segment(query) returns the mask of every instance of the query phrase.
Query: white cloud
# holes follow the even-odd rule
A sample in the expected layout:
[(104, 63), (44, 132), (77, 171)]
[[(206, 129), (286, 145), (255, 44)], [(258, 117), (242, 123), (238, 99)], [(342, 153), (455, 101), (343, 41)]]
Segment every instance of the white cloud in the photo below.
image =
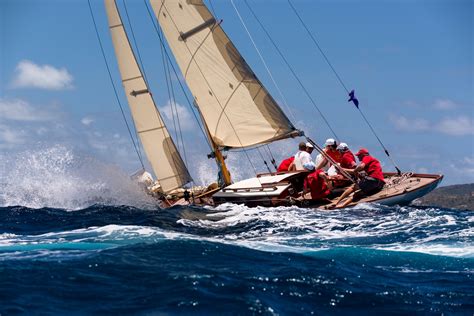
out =
[(26, 138), (25, 131), (11, 126), (0, 124), (0, 148), (3, 147), (10, 147), (16, 145), (22, 144), (25, 142)]
[(456, 118), (446, 118), (441, 121), (437, 126), (437, 130), (443, 133), (450, 135), (456, 136), (473, 135), (474, 133), (474, 120), (467, 116), (460, 116)]
[(434, 101), (433, 107), (440, 110), (449, 110), (457, 108), (459, 105), (454, 102), (454, 101), (447, 99), (438, 99)]
[(88, 126), (92, 123), (95, 122), (93, 121), (95, 120), (90, 117), (85, 117), (81, 119), (81, 123), (84, 125)]
[(167, 125), (168, 129), (172, 130), (174, 129), (173, 118), (174, 116), (175, 120), (176, 126), (178, 125), (178, 121), (176, 116), (176, 112), (177, 112), (179, 119), (180, 126), (182, 131), (188, 131), (193, 130), (195, 126), (193, 117), (189, 110), (185, 107), (177, 103), (176, 102), (176, 107), (172, 106), (171, 102), (167, 101), (169, 102), (163, 107), (160, 110), (164, 117), (167, 121)]
[(0, 121), (8, 120), (15, 121), (26, 121), (30, 122), (47, 121), (55, 119), (58, 116), (54, 112), (43, 109), (39, 109), (30, 105), (28, 102), (18, 99), (8, 100), (4, 99), (0, 99)]
[(49, 65), (38, 65), (28, 60), (22, 60), (17, 66), (15, 72), (16, 72), (12, 82), (12, 88), (18, 88), (31, 87), (50, 90), (59, 90), (69, 88), (71, 88), (73, 79), (72, 75), (64, 68), (59, 69)]
[(416, 118), (411, 119), (401, 115), (391, 115), (390, 120), (393, 124), (398, 130), (407, 131), (425, 131), (429, 129), (430, 128), (430, 124), (429, 123), (426, 119)]

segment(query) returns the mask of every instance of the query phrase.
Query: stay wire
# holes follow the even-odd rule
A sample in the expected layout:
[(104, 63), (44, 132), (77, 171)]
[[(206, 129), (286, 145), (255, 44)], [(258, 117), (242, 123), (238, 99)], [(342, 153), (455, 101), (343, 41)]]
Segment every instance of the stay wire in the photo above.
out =
[(258, 152), (266, 167), (269, 173), (271, 173), (271, 170), (267, 162), (261, 152), (259, 148), (256, 148), (256, 149)]
[(93, 23), (96, 34), (97, 39), (98, 39), (102, 55), (106, 66), (110, 81), (114, 91), (115, 96), (121, 112), (122, 116), (124, 120), (134, 148), (136, 152), (143, 170), (145, 169), (143, 159), (135, 141), (129, 125), (127, 120), (116, 88), (113, 79), (110, 68), (108, 63), (100, 36), (98, 30), (97, 26), (92, 9), (90, 0), (88, 0), (89, 9)]
[(234, 0), (231, 0), (231, 3), (241, 23), (245, 30), (255, 49), (268, 74), (280, 96), (286, 109), (289, 113), (294, 122), (296, 122), (296, 118), (295, 116), (288, 105), (287, 101), (280, 88), (273, 76), (266, 62), (261, 53), (254, 40), (243, 19), (239, 11), (233, 1)]
[(267, 144), (266, 147), (269, 153), (271, 158), (271, 162), (273, 165), (276, 171), (279, 168), (277, 167), (275, 159), (270, 148), (269, 144)]
[[(242, 142), (234, 126), (228, 116), (226, 112), (223, 110), (222, 113), (227, 119), (231, 128), (236, 136), (236, 137), (248, 160), (253, 169), (255, 174), (257, 174), (257, 172), (255, 166), (252, 161), (247, 151), (242, 144)], [(222, 105), (218, 99), (217, 99), (216, 95), (203, 72), (201, 68), (197, 62), (195, 61), (196, 66), (207, 85), (210, 91), (214, 97), (221, 108), (222, 109), (224, 109)], [(178, 32), (179, 30), (173, 18), (167, 9), (164, 3), (162, 3), (162, 7), (163, 7), (168, 11), (168, 15), (173, 23)], [(210, 29), (210, 33), (212, 33), (215, 27), (218, 27), (220, 23), (215, 25)], [(189, 49), (188, 47), (188, 51), (190, 51)], [(259, 181), (260, 183), (260, 178)]]
[[(349, 90), (338, 73), (333, 66), (319, 44), (314, 36), (305, 23), (296, 9), (293, 5), (290, 0), (287, 0), (290, 6), (308, 34), (312, 41), (318, 49), (336, 77), (343, 88), (349, 95)], [(398, 174), (402, 174), (400, 170), (390, 155), (387, 149), (364, 114), (360, 108), (357, 105), (356, 107), (370, 129), (384, 150), (385, 153), (394, 166), (398, 173)]]
[[(148, 89), (150, 86), (147, 77), (144, 65), (141, 57), (140, 50), (138, 46), (132, 24), (128, 12), (127, 6), (125, 0), (123, 0), (123, 5), (125, 10), (126, 16), (130, 29), (134, 45), (136, 49), (141, 70), (142, 75), (143, 73), (143, 78)], [(176, 128), (175, 118), (172, 114), (174, 128), (176, 133), (177, 147), (179, 153), (179, 146), (178, 129), (181, 132), (181, 127), (178, 119), (178, 128)], [(188, 166), (184, 143), (181, 136), (181, 141), (183, 148), (183, 152), (184, 160), (187, 169)], [(161, 115), (155, 104), (155, 108), (160, 119), (161, 119)], [(171, 99), (169, 88), (168, 91), (168, 95), (171, 103)], [(171, 83), (171, 77), (168, 70), (168, 76)], [(168, 141), (166, 146), (170, 147), (169, 146)], [(172, 105), (170, 102), (170, 107)], [(173, 95), (174, 97), (174, 92)]]
[(253, 16), (256, 20), (276, 50), (287, 66), (290, 70), (292, 74), (297, 81), (304, 92), (309, 99), (311, 103), (315, 108), (336, 139), (339, 139), (337, 135), (334, 130), (325, 116), (319, 108), (298, 76), (295, 72), (282, 52), (267, 30), (262, 23), (246, 0), (244, 2)]
[(203, 136), (210, 149), (213, 150), (212, 146), (207, 138), (206, 133), (204, 130), (201, 122), (197, 116), (194, 110), (193, 105), (189, 98), (183, 85), (173, 64), (164, 44), (164, 42), (159, 29), (155, 22), (155, 20), (146, 1), (147, 0), (143, 0), (148, 13), (150, 19), (154, 27), (155, 31), (159, 38), (161, 46), (164, 48), (164, 54), (170, 63), (172, 69), (178, 82), (182, 92), (190, 108)]

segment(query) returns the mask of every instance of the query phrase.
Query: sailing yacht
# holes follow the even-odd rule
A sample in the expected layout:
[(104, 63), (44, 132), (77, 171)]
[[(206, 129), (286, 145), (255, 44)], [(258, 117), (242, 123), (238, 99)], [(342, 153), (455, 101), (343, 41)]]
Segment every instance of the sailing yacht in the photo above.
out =
[[(211, 13), (202, 0), (150, 0), (152, 9), (185, 81), (193, 96), (193, 100), (205, 130), (212, 152), (209, 156), (217, 162), (222, 181), (221, 186), (212, 185), (199, 191), (185, 187), (193, 180), (166, 127), (133, 52), (118, 9), (115, 0), (105, 0), (109, 26), (123, 84), (135, 126), (146, 155), (156, 177), (159, 189), (156, 193), (165, 206), (188, 203), (214, 205), (224, 203), (241, 203), (251, 206), (265, 206), (296, 205), (311, 207), (322, 207), (321, 201), (314, 201), (302, 192), (304, 180), (308, 172), (302, 171), (266, 173), (258, 174), (252, 178), (233, 183), (224, 158), (223, 150), (245, 149), (289, 138), (304, 137), (304, 132), (297, 129), (284, 113), (278, 104), (256, 76), (222, 28), (221, 23)], [(353, 203), (374, 202), (390, 205), (408, 203), (434, 189), (442, 179), (442, 175), (406, 173), (385, 173), (386, 185), (382, 191)], [(307, 138), (321, 154), (332, 161), (319, 146)]]

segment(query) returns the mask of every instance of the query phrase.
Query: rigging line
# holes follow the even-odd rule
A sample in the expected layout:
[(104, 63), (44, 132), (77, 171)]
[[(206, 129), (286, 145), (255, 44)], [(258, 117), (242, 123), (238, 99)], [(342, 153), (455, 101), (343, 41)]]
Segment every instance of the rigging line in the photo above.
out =
[[(171, 145), (173, 145), (173, 149), (177, 148), (176, 147), (169, 133), (165, 123), (162, 118), (154, 100), (152, 93), (148, 92), (152, 102), (154, 106), (156, 116), (163, 125), (164, 128), (160, 128), (163, 135), (164, 141), (169, 152), (173, 152)], [(150, 89), (147, 83), (144, 78), (144, 74), (138, 65), (135, 54), (133, 51), (128, 35), (125, 30), (125, 26), (122, 26), (125, 34), (126, 39), (138, 69), (141, 78), (143, 78), (146, 88), (149, 91)], [(186, 174), (178, 174), (179, 178), (182, 182), (188, 183), (194, 181), (190, 175), (187, 166), (185, 165), (186, 170)], [(116, 0), (114, 1), (117, 11), (118, 16), (122, 24), (122, 18), (118, 9), (116, 5)], [(173, 163), (176, 169), (179, 170), (177, 161), (173, 158)], [(156, 180), (160, 183), (159, 179)], [(185, 176), (189, 176), (185, 178)]]
[[(340, 76), (331, 63), (326, 55), (309, 29), (293, 5), (290, 0), (287, 0), (290, 6), (297, 17), (316, 46), (322, 55), (336, 77), (345, 91), (349, 94), (349, 90), (342, 80)], [(400, 175), (401, 172), (392, 158), (389, 153), (387, 149), (362, 111), (358, 106), (356, 106), (359, 111), (361, 115), (384, 150), (385, 153), (392, 163)]]
[(181, 81), (173, 64), (169, 55), (169, 54), (164, 45), (164, 42), (157, 26), (155, 23), (155, 19), (154, 19), (146, 0), (144, 0), (144, 3), (147, 9), (148, 14), (154, 27), (155, 31), (159, 38), (160, 42), (164, 49), (164, 52), (168, 61), (169, 61), (175, 75), (175, 76), (178, 80), (179, 85), (184, 96), (198, 125), (205, 140), (211, 150), (213, 150), (212, 146), (207, 138), (206, 134), (201, 123), (196, 114), (192, 104)]
[[(178, 109), (178, 105), (176, 101), (175, 91), (174, 90), (173, 81), (171, 77), (170, 66), (169, 67), (169, 62), (167, 59), (167, 70), (169, 74), (171, 91), (177, 120), (177, 125), (178, 125), (181, 143), (182, 145), (184, 158), (187, 165), (187, 160), (186, 147), (184, 142), (182, 130)], [(175, 79), (179, 80), (179, 77)]]
[(346, 91), (349, 94), (349, 90), (345, 85), (341, 78), (332, 65), (324, 52), (320, 46), (317, 42), (315, 38), (306, 25), (299, 14), (298, 13), (296, 9), (293, 5), (290, 0), (287, 0), (289, 4), (293, 11), (296, 15), (303, 26), (312, 40), (314, 44), (315, 44), (327, 63), (330, 67), (342, 86)]
[(213, 5), (212, 0), (209, 0), (210, 5), (212, 12), (215, 18), (216, 17), (217, 19), (217, 14), (216, 13)]
[(244, 2), (253, 16), (256, 20), (271, 42), (287, 66), (290, 70), (292, 74), (295, 78), (312, 104), (318, 112), (336, 139), (339, 139), (337, 135), (329, 123), (325, 116), (319, 108), (314, 100), (311, 96), (308, 91), (287, 60), (267, 30), (263, 25), (255, 13), (246, 0)]
[[(232, 129), (246, 156), (254, 171), (256, 175), (257, 173), (256, 169), (248, 153), (245, 149), (235, 128), (225, 111), (223, 111), (223, 113), (227, 119)], [(194, 60), (196, 66), (207, 85), (215, 99), (221, 108), (222, 109), (224, 109), (221, 104), (212, 88), (198, 63)], [(162, 5), (168, 13), (168, 15), (173, 23), (177, 31), (179, 32), (179, 30), (172, 16), (166, 8), (165, 4), (162, 1)], [(217, 27), (219, 27), (219, 24), (217, 24), (209, 31), (212, 32)], [(184, 43), (190, 54), (191, 53), (192, 54), (188, 46)], [(208, 36), (204, 37), (207, 38)]]
[(91, 5), (90, 0), (88, 0), (89, 9), (93, 23), (97, 38), (98, 39), (102, 55), (106, 66), (110, 81), (114, 91), (115, 96), (124, 120), (134, 148), (136, 152), (143, 170), (145, 169), (142, 156), (136, 144), (132, 133), (124, 112), (117, 90), (113, 81), (113, 79), (108, 62), (107, 61), (105, 53), (101, 39), (98, 30)]
[[(176, 125), (175, 116), (173, 112), (173, 101), (171, 98), (170, 86), (169, 81), (171, 81), (169, 78), (169, 73), (166, 71), (167, 63), (164, 57), (163, 50), (163, 46), (162, 48), (160, 44), (161, 53), (162, 57), (163, 73), (164, 71), (166, 85), (171, 113), (172, 120), (175, 134), (175, 137), (178, 141), (178, 131)], [(179, 143), (178, 145), (178, 151), (179, 149)]]
[(271, 173), (272, 172), (269, 166), (268, 165), (268, 164), (261, 152), (259, 148), (256, 148), (258, 152), (266, 167), (269, 173)]
[(233, 0), (231, 0), (231, 3), (243, 26), (247, 33), (248, 37), (249, 37), (263, 64), (266, 70), (272, 81), (280, 96), (286, 109), (290, 114), (294, 122), (296, 122), (296, 120), (295, 116), (289, 107), (285, 97), (284, 96), (280, 88), (276, 82), (266, 62), (256, 44), (243, 19), (240, 14), (240, 13), (234, 3)]
[(271, 150), (269, 144), (267, 144), (266, 147), (269, 153), (271, 158), (271, 162), (275, 168), (276, 171), (278, 168), (276, 164), (276, 162)]

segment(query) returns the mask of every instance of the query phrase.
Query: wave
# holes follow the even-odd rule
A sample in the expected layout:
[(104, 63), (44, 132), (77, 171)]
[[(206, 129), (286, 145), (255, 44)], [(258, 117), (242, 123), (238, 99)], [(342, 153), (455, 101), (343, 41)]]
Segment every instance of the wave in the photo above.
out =
[(407, 252), (458, 258), (474, 258), (474, 233), (471, 226), (474, 216), (471, 212), (433, 208), (387, 207), (376, 205), (361, 205), (353, 209), (323, 212), (293, 207), (265, 208), (249, 208), (244, 206), (227, 204), (214, 208), (175, 207), (167, 210), (148, 210), (128, 207), (96, 206), (73, 212), (50, 209), (33, 210), (28, 208), (12, 207), (0, 209), (0, 252), (23, 252), (45, 250), (99, 250), (144, 243), (151, 244), (169, 240), (190, 240), (237, 246), (267, 252), (289, 252), (309, 255), (326, 250), (352, 248), (403, 253)]

